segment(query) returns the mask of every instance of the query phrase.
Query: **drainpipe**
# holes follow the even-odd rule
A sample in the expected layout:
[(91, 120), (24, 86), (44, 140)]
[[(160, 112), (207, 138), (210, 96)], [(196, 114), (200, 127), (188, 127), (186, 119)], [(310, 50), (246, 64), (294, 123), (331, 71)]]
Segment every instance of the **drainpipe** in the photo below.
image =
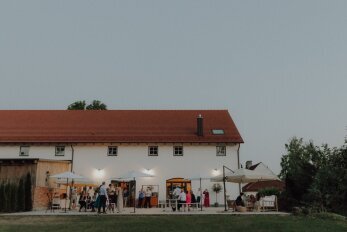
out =
[(72, 153), (70, 154), (72, 154), (71, 159), (71, 172), (73, 172), (73, 168), (74, 154), (74, 150), (73, 145), (69, 145), (71, 146)]
[[(238, 145), (237, 154), (238, 166), (238, 170), (240, 167), (240, 160), (239, 156), (240, 150), (240, 144), (241, 146), (240, 142)], [(239, 193), (241, 193), (241, 185), (239, 182)]]
[[(71, 147), (71, 172), (73, 172), (73, 167), (74, 153), (74, 149), (72, 144), (70, 145)], [(72, 204), (71, 200), (72, 196), (71, 197), (72, 193), (72, 187), (71, 187), (70, 186), (69, 201), (69, 210), (71, 210), (71, 204)], [(71, 185), (71, 186), (73, 186), (74, 182), (73, 184), (73, 179)], [(65, 209), (66, 211), (66, 208)]]

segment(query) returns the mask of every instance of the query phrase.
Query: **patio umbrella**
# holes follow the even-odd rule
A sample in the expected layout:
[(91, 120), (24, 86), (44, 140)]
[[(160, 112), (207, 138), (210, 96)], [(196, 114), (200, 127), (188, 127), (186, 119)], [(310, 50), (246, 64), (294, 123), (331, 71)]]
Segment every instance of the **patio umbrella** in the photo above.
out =
[[(241, 168), (236, 170), (236, 171), (232, 173), (232, 172), (225, 173), (225, 181), (229, 182), (238, 183), (247, 183), (260, 181), (275, 180), (279, 180), (279, 178), (275, 175), (273, 175), (265, 174), (259, 171)], [(219, 175), (219, 176), (212, 178), (211, 179), (212, 182), (223, 182), (223, 175)]]
[(191, 178), (188, 179), (193, 180), (199, 180), (200, 186), (200, 208), (202, 212), (202, 190), (201, 186), (202, 186), (201, 184), (202, 180), (210, 180), (211, 178), (212, 177), (208, 177), (203, 175), (199, 175), (195, 176)]
[[(62, 173), (50, 176), (52, 178), (56, 178), (58, 180), (66, 180), (66, 184), (68, 185), (69, 184), (69, 180), (72, 181), (78, 179), (85, 179), (84, 177), (76, 174), (72, 172), (65, 172), (63, 173)], [(67, 201), (65, 198), (65, 213), (66, 211), (66, 201)], [(67, 195), (67, 189), (66, 191), (66, 197)]]
[(136, 206), (135, 202), (136, 196), (136, 178), (149, 177), (155, 177), (152, 175), (148, 174), (137, 171), (129, 171), (125, 173), (124, 174), (117, 178), (111, 178), (111, 179), (128, 180), (133, 180), (135, 182), (134, 197), (134, 212), (135, 214)]
[(76, 185), (85, 186), (98, 186), (98, 182), (97, 184), (95, 181), (88, 178), (78, 179), (66, 179), (60, 178), (56, 180), (56, 183), (61, 184), (67, 184), (71, 186), (72, 184)]
[(224, 171), (224, 167), (223, 170), (223, 175), (220, 175), (211, 179), (212, 182), (223, 182), (224, 186), (224, 195), (225, 211), (227, 211), (226, 202), (226, 197), (225, 182), (230, 182), (242, 184), (240, 183), (247, 183), (260, 181), (275, 180), (280, 180), (277, 176), (273, 174), (274, 175), (265, 174), (259, 171), (251, 170), (242, 168), (238, 169), (235, 171), (230, 170), (230, 172), (226, 173)]

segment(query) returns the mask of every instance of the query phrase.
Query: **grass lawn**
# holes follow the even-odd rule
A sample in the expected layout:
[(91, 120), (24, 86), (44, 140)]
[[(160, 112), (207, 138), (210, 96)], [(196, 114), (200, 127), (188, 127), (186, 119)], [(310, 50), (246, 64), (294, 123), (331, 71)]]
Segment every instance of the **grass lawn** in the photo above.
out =
[(174, 215), (152, 216), (108, 216), (103, 215), (101, 216), (0, 216), (0, 232), (19, 232), (23, 231), (27, 232), (36, 231), (40, 232), (51, 231), (77, 232), (80, 231), (87, 232), (110, 231), (138, 231), (136, 232), (148, 231), (152, 232), (159, 231), (196, 231), (200, 232), (207, 231), (235, 231), (240, 232), (245, 231), (249, 232), (264, 231), (296, 231), (316, 231), (314, 232), (332, 231), (336, 232), (340, 231), (347, 232), (347, 221), (343, 220), (321, 219), (309, 217), (281, 216), (262, 215), (246, 216), (224, 215), (206, 215), (178, 216)]

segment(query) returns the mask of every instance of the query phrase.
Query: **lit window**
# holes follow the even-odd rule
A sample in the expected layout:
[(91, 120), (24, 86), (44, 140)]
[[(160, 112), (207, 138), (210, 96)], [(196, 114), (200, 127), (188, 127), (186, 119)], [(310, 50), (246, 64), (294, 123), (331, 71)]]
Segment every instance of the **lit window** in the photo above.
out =
[(222, 129), (213, 129), (212, 132), (213, 135), (224, 135), (224, 130)]
[(108, 149), (108, 156), (117, 156), (118, 152), (118, 147), (116, 146), (109, 146)]
[(29, 146), (21, 146), (20, 149), (20, 156), (29, 156), (29, 152), (30, 148)]
[(226, 146), (217, 146), (216, 149), (216, 155), (219, 156), (226, 156)]
[(149, 146), (148, 149), (148, 155), (151, 156), (158, 156), (158, 146)]
[(174, 146), (174, 154), (172, 155), (177, 156), (183, 156), (183, 146)]
[(65, 146), (56, 146), (55, 149), (55, 156), (64, 156), (65, 154)]

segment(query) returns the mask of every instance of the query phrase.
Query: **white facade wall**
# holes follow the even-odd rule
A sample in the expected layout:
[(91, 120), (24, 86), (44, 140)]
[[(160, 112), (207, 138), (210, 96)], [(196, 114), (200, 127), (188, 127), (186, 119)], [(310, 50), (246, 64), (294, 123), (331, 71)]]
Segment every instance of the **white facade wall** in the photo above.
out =
[[(216, 156), (216, 145), (196, 145), (192, 144), (184, 145), (184, 152), (183, 156), (173, 156), (173, 144), (160, 145), (156, 144), (122, 144), (118, 145), (118, 156), (107, 156), (108, 145), (89, 144), (87, 145), (82, 144), (74, 146), (73, 172), (94, 180), (100, 183), (104, 180), (108, 182), (114, 177), (118, 177), (127, 172), (133, 170), (151, 174), (156, 177), (150, 178), (138, 178), (136, 187), (138, 191), (143, 185), (159, 185), (159, 200), (164, 200), (166, 197), (166, 180), (173, 178), (183, 178), (188, 179), (199, 176), (213, 177), (222, 174), (223, 169), (223, 165), (234, 170), (238, 168), (238, 163), (237, 153), (238, 145), (228, 145), (226, 148), (226, 156)], [(65, 146), (65, 156), (55, 156), (55, 146), (51, 146), (30, 146), (30, 151), (29, 156), (19, 156), (19, 146), (0, 146), (0, 158), (32, 158), (62, 160), (71, 160), (71, 146)], [(230, 195), (230, 199), (236, 199), (239, 190), (238, 184), (226, 183), (227, 195)], [(215, 194), (211, 188), (213, 183), (208, 180), (202, 180), (202, 189), (208, 189), (210, 193), (210, 200), (211, 206), (215, 201)], [(148, 156), (148, 146), (159, 146), (159, 156)], [(196, 193), (199, 186), (199, 180), (192, 180), (192, 189)], [(223, 191), (217, 195), (219, 204), (224, 204)]]

